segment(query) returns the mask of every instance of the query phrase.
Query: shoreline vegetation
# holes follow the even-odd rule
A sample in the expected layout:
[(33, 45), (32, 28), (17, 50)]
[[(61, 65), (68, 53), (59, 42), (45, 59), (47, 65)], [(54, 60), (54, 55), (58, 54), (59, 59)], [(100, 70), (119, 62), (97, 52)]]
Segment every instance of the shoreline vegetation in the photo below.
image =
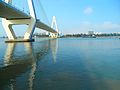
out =
[(120, 38), (120, 34), (116, 34), (112, 33), (114, 34), (67, 34), (60, 37), (63, 38), (68, 38), (72, 37), (79, 38)]
[[(85, 34), (81, 33), (82, 34), (69, 34), (61, 35), (60, 33), (59, 37), (62, 38), (106, 38), (104, 37), (109, 38), (120, 38), (120, 33), (106, 33), (102, 34), (104, 33), (100, 34), (96, 34), (92, 33)], [(37, 38), (42, 37), (49, 37), (49, 35), (36, 33), (32, 36), (35, 37), (39, 37)]]
[[(112, 33), (108, 34), (71, 34), (59, 35), (59, 38), (119, 38), (120, 40), (120, 34), (115, 33)], [(44, 37), (49, 37), (49, 35), (43, 34), (34, 34), (33, 37), (41, 38), (43, 37), (46, 38)], [(22, 36), (18, 36), (17, 38), (24, 38)], [(1, 38), (8, 38), (5, 36), (1, 36), (3, 37), (0, 37)]]

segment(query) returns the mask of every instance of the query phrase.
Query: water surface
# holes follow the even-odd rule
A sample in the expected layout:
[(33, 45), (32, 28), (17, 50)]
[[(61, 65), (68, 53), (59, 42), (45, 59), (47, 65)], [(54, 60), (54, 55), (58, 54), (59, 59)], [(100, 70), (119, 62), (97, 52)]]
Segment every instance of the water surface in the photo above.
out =
[(36, 42), (28, 43), (4, 43), (3, 39), (0, 39), (0, 90), (120, 90), (120, 66), (120, 40), (116, 38), (112, 39), (107, 38), (95, 38), (97, 39), (91, 38), (86, 39), (84, 38), (61, 38), (59, 39), (36, 39)]

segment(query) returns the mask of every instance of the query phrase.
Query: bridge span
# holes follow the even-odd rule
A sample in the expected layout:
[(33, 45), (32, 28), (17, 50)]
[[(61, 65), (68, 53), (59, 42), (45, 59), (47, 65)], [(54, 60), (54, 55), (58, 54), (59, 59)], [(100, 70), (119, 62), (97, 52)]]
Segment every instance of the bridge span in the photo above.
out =
[(37, 19), (36, 15), (35, 8), (33, 1), (34, 0), (27, 0), (28, 2), (28, 3), (30, 14), (26, 14), (26, 13), (11, 5), (12, 1), (13, 0), (7, 0), (3, 1), (0, 1), (0, 17), (4, 19), (2, 19), (2, 24), (4, 28), (8, 38), (8, 41), (12, 42), (14, 41), (19, 41), (19, 40), (17, 40), (17, 38), (13, 30), (12, 26), (15, 25), (19, 25), (24, 24), (28, 25), (27, 31), (25, 32), (24, 37), (22, 40), (20, 40), (21, 41), (33, 41), (32, 36), (36, 27), (47, 31), (50, 32), (50, 36), (53, 37), (57, 37), (58, 35), (58, 30), (57, 26), (56, 27), (56, 31), (54, 28), (53, 30), (53, 22), (55, 22), (55, 25), (57, 25), (56, 23), (55, 17), (53, 17), (53, 21), (54, 20), (52, 23), (52, 26), (51, 27), (42, 22), (38, 19)]

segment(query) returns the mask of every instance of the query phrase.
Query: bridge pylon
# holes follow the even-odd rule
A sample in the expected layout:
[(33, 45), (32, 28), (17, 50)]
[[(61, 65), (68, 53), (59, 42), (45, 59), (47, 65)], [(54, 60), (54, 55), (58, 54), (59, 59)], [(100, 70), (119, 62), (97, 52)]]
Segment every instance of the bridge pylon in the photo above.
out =
[(6, 3), (8, 3), (12, 4), (12, 0), (5, 0)]
[(49, 37), (54, 38), (58, 38), (59, 34), (58, 26), (57, 25), (56, 18), (57, 17), (53, 16), (51, 26), (51, 28), (54, 28), (55, 25), (55, 31), (56, 29), (57, 33), (53, 33), (51, 32), (49, 33)]
[[(30, 9), (30, 14), (31, 18), (27, 19), (29, 18), (25, 19), (16, 19), (18, 18), (14, 19), (9, 19), (9, 20), (4, 18), (2, 19), (2, 23), (6, 33), (8, 37), (8, 40), (5, 42), (20, 42), (24, 41), (22, 42), (27, 41), (33, 41), (32, 36), (35, 29), (36, 22), (37, 18), (36, 20), (36, 14), (34, 6), (33, 0), (26, 0), (28, 1), (29, 11)], [(27, 31), (25, 32), (24, 37), (22, 40), (17, 39), (17, 38), (12, 28), (13, 25), (21, 25), (24, 24), (28, 25)], [(5, 2), (10, 4), (11, 2), (12, 4), (12, 0), (5, 0)]]

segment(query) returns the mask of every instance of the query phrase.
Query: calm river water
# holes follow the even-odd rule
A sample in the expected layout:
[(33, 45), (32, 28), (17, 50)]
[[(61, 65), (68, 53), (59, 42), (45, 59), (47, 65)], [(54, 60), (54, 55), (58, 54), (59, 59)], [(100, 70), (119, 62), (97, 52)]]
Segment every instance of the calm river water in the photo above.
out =
[(97, 38), (87, 38), (89, 39), (81, 38), (62, 38), (58, 39), (36, 39), (36, 41), (31, 43), (4, 43), (4, 39), (0, 39), (0, 90), (120, 90), (120, 39), (116, 38), (115, 39)]

